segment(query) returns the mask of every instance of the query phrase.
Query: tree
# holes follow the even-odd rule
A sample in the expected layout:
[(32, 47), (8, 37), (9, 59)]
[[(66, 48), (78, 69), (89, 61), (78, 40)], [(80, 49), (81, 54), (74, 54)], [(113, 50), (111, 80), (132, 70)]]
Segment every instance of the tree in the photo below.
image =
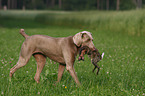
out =
[(35, 0), (32, 0), (32, 3), (33, 9), (37, 9), (36, 8)]
[(142, 8), (142, 0), (137, 0), (137, 8)]
[(101, 0), (100, 3), (100, 9), (103, 10), (104, 8), (104, 0)]
[(14, 9), (15, 0), (11, 0), (11, 9)]
[(116, 6), (116, 10), (119, 10), (120, 6), (119, 7), (120, 3), (120, 0), (117, 0)]
[(1, 10), (4, 5), (6, 9), (23, 9), (21, 8), (26, 9), (24, 8), (31, 9), (41, 9), (50, 8), (54, 9), (54, 8), (66, 10), (90, 10), (94, 9), (101, 10), (128, 10), (138, 8), (136, 9), (142, 8), (145, 4), (145, 0), (91, 0), (91, 3), (90, 0), (0, 0), (0, 8)]
[(97, 8), (99, 11), (100, 7), (100, 0), (97, 0)]
[(51, 0), (51, 7), (54, 8), (55, 4), (55, 0)]
[(11, 4), (10, 0), (8, 0), (7, 3), (8, 8), (9, 10), (11, 6), (9, 5)]
[(0, 9), (2, 9), (2, 0), (0, 0)]
[(137, 1), (136, 0), (132, 0), (132, 1), (135, 5), (137, 9)]
[(15, 6), (14, 4), (16, 10), (17, 8), (17, 0), (15, 0)]
[(109, 10), (109, 0), (106, 0), (106, 10)]
[(25, 10), (25, 0), (23, 0), (22, 9), (23, 10)]
[(46, 6), (48, 9), (49, 5), (49, 0), (46, 0)]
[(61, 9), (62, 5), (62, 0), (59, 0), (59, 9)]

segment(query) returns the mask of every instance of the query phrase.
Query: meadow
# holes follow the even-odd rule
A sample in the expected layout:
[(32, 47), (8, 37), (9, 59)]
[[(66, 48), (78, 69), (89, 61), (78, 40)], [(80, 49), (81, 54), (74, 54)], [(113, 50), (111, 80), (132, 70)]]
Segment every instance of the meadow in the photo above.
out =
[[(82, 11), (78, 12), (60, 11), (24, 11), (18, 10), (2, 11), (1, 9), (0, 14), (0, 78), (0, 96), (35, 96), (39, 95), (46, 96), (85, 96), (140, 96), (145, 95), (145, 26), (145, 10), (117, 11)], [(19, 70), (15, 73), (12, 79), (9, 78), (9, 74), (10, 68), (16, 64), (19, 57), (20, 50), (22, 44), (25, 39), (19, 34), (19, 29), (24, 28), (26, 33), (29, 35), (41, 34), (56, 37), (64, 37), (68, 36), (73, 35), (84, 30), (90, 31), (93, 35), (94, 40), (94, 44), (101, 54), (103, 51), (105, 54), (103, 60), (98, 63), (101, 68), (99, 73), (96, 77), (96, 73), (92, 73), (93, 67), (94, 67), (87, 55), (85, 57), (85, 61), (80, 61), (80, 62), (76, 59), (74, 68), (81, 83), (80, 87), (77, 86), (72, 78), (69, 73), (65, 69), (61, 82), (54, 86), (57, 77), (58, 63), (53, 62), (48, 58), (45, 66), (41, 74), (40, 83), (41, 84), (37, 84), (34, 80), (34, 76), (36, 71), (36, 63), (34, 58), (32, 57), (27, 65)]]

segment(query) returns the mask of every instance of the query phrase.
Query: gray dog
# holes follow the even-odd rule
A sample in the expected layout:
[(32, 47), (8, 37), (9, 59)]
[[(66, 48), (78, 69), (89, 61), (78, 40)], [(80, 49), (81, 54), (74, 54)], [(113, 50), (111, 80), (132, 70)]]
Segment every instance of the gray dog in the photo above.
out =
[(39, 83), (40, 75), (41, 71), (42, 71), (46, 61), (46, 57), (48, 57), (54, 61), (59, 63), (58, 76), (57, 82), (59, 82), (61, 79), (66, 65), (67, 72), (68, 70), (70, 74), (73, 78), (75, 82), (79, 85), (80, 85), (80, 83), (78, 79), (74, 69), (74, 65), (75, 59), (78, 53), (79, 48), (82, 46), (88, 46), (92, 51), (95, 50), (95, 47), (92, 41), (93, 41), (93, 39), (91, 33), (86, 31), (80, 32), (76, 34), (73, 36), (58, 38), (51, 37), (42, 35), (36, 35), (28, 36), (24, 31), (24, 29), (21, 29), (20, 32), (25, 38), (26, 39), (23, 43), (22, 45), (20, 54), (19, 59), (17, 63), (14, 67), (10, 69), (10, 77), (12, 77), (13, 73), (18, 69), (26, 65), (32, 55), (33, 55), (36, 60), (37, 64), (37, 71), (34, 78), (37, 83)]

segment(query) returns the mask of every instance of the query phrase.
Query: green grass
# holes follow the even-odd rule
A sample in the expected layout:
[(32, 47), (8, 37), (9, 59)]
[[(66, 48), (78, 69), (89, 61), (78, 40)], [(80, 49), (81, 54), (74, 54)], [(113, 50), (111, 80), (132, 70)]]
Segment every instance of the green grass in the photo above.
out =
[[(0, 74), (0, 82), (0, 95), (9, 96), (21, 96), (28, 95), (33, 96), (37, 95), (48, 96), (58, 96), (56, 95), (65, 96), (69, 96), (67, 95), (76, 96), (104, 96), (108, 95), (113, 96), (128, 96), (145, 95), (145, 40), (144, 36), (145, 36), (144, 26), (145, 22), (143, 17), (145, 17), (144, 10), (136, 10), (138, 11), (110, 12), (96, 11), (76, 12), (48, 11), (28, 11), (24, 12), (18, 11), (0, 11)], [(95, 73), (92, 73), (93, 66), (88, 56), (85, 56), (85, 61), (78, 62), (76, 59), (75, 65), (75, 69), (77, 73), (79, 79), (81, 83), (81, 87), (77, 87), (74, 81), (67, 71), (64, 72), (61, 82), (54, 86), (54, 84), (57, 79), (57, 75), (58, 63), (54, 64), (54, 62), (51, 63), (48, 58), (45, 66), (41, 74), (40, 83), (41, 84), (37, 84), (33, 79), (36, 71), (36, 63), (33, 57), (32, 57), (27, 65), (19, 70), (15, 73), (12, 79), (9, 78), (9, 74), (10, 68), (16, 64), (18, 59), (21, 46), (24, 39), (19, 33), (19, 28), (24, 28), (27, 34), (32, 35), (36, 34), (40, 34), (47, 35), (55, 37), (64, 37), (76, 34), (78, 32), (85, 30), (92, 32), (95, 46), (98, 48), (101, 53), (105, 51), (105, 55), (102, 61), (100, 61), (98, 65), (101, 67), (100, 73), (97, 77)]]

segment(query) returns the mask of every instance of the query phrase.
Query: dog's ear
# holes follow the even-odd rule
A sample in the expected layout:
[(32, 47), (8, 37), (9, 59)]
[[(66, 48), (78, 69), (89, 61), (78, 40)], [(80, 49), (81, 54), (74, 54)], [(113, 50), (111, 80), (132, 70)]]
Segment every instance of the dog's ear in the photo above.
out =
[(82, 37), (82, 38), (85, 42), (85, 40), (90, 40), (88, 39), (93, 40), (92, 35), (91, 33), (87, 31), (83, 31), (82, 33), (81, 31)]
[(83, 35), (80, 37), (84, 38), (88, 35), (85, 33), (80, 33)]
[(81, 32), (77, 33), (77, 34), (73, 36), (73, 41), (77, 46), (81, 46), (82, 42), (82, 33)]

